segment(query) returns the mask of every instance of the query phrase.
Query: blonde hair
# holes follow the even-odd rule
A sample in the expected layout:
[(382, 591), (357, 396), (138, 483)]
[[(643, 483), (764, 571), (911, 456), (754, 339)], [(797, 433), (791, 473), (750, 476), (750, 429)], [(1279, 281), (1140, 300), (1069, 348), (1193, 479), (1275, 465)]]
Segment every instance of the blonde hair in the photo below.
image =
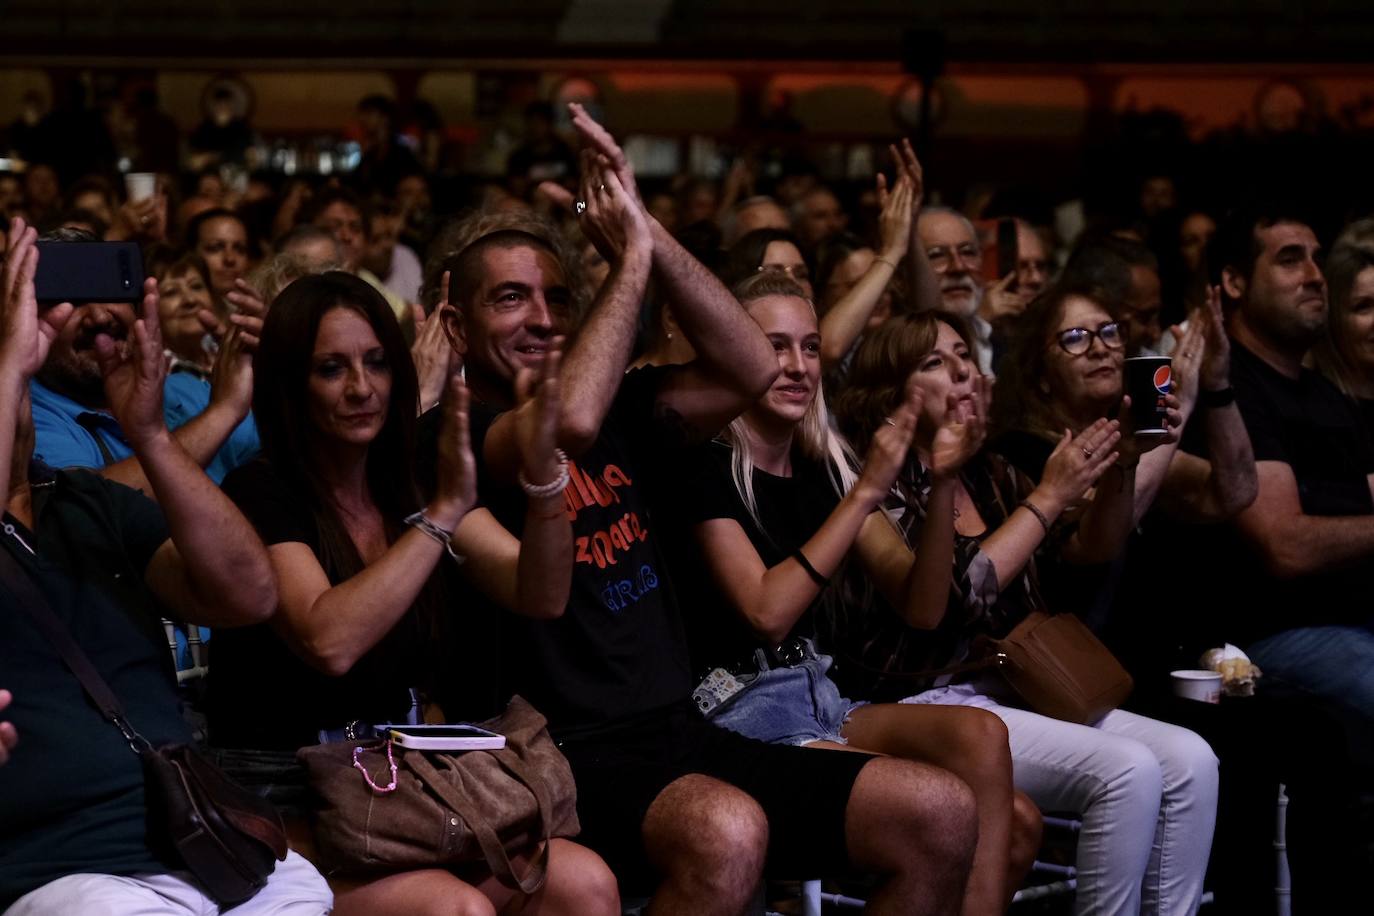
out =
[[(808, 458), (823, 463), (837, 495), (843, 496), (851, 489), (857, 478), (855, 470), (857, 459), (845, 439), (835, 430), (825, 403), (823, 391), (818, 386), (815, 396), (793, 435), (793, 440)], [(756, 526), (762, 531), (753, 484), (753, 463), (747, 422), (742, 415), (733, 420), (718, 438), (731, 449), (731, 476), (738, 492)], [(745, 279), (734, 288), (733, 293), (746, 311), (748, 303), (771, 296), (783, 296), (798, 299), (806, 303), (814, 315), (814, 306), (797, 283), (787, 276), (761, 272)]]

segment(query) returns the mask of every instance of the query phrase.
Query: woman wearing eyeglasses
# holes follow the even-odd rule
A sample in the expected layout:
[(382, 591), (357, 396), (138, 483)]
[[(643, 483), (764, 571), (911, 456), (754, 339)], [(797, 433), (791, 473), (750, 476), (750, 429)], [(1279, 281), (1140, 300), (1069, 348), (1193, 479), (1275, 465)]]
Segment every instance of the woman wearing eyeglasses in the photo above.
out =
[(808, 301), (815, 299), (811, 278), (811, 270), (802, 252), (799, 240), (787, 229), (763, 228), (746, 233), (727, 250), (721, 272), (721, 277), (727, 286), (733, 287), (757, 273), (767, 273), (789, 277), (802, 288)]
[(954, 562), (946, 611), (933, 628), (910, 627), (857, 577), (846, 580), (852, 599), (835, 605), (847, 611), (830, 619), (826, 647), (837, 657), (837, 678), (847, 695), (872, 701), (974, 706), (993, 711), (1007, 724), (1015, 785), (1046, 811), (1072, 811), (1083, 820), (1077, 848), (1075, 914), (1187, 914), (1199, 906), (1215, 820), (1218, 764), (1208, 744), (1191, 731), (1117, 709), (1088, 727), (1032, 713), (996, 673), (974, 673), (933, 681), (919, 675), (965, 661), (980, 636), (1003, 637), (1033, 610), (1061, 610), (1042, 592), (1037, 560), (1047, 549), (1076, 564), (1099, 564), (1118, 553), (1133, 516), (1136, 466), (1143, 447), (1112, 416), (1120, 397), (1122, 352), (1119, 331), (1096, 301), (1080, 293), (1052, 289), (1028, 310), (1023, 351), (1037, 345), (1042, 373), (1036, 380), (998, 381), (996, 400), (1016, 403), (1043, 443), (1037, 474), (1027, 475), (994, 446), (983, 449), (952, 478), (939, 480), (928, 470), (946, 404), (972, 392), (978, 370), (970, 355), (970, 333), (957, 318), (932, 312), (894, 318), (866, 336), (854, 358), (847, 387), (835, 403), (840, 428), (859, 450), (865, 449), (894, 405), (918, 391), (924, 408), (909, 456), (896, 481), (896, 516), (910, 544), (932, 536), (929, 525), (953, 526)]

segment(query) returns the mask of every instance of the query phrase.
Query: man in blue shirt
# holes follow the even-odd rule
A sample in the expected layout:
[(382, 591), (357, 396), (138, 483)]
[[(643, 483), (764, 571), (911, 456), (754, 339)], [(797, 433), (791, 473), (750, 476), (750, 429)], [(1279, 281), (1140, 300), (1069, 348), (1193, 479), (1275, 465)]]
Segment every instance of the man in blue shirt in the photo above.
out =
[[(98, 347), (107, 345), (113, 353), (124, 353), (133, 343), (137, 307), (130, 303), (94, 303), (80, 306), (62, 328), (30, 388), (36, 436), (36, 457), (51, 467), (98, 467), (102, 476), (150, 494), (152, 490), (118, 423), (108, 409), (98, 357)], [(179, 443), (217, 484), (228, 471), (252, 457), (259, 450), (256, 429), (248, 415), (252, 396), (251, 344), (257, 338), (236, 326), (225, 338), (208, 384), (184, 374), (169, 374), (164, 384), (164, 421)], [(54, 239), (75, 244), (93, 240), (67, 230)], [(151, 287), (146, 297), (156, 307), (157, 290)], [(243, 315), (235, 320), (256, 323), (256, 317)]]

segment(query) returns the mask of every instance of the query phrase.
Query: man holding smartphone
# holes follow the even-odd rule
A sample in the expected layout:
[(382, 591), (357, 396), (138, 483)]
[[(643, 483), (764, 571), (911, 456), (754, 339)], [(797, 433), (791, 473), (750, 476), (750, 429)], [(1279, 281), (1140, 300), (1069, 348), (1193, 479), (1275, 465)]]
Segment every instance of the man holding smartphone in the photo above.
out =
[[(51, 467), (96, 467), (104, 477), (151, 494), (152, 490), (130, 444), (139, 431), (125, 429), (110, 410), (97, 356), (101, 339), (120, 352), (128, 350), (137, 307), (131, 301), (98, 301), (81, 305), (63, 326), (30, 387), (36, 436), (35, 455)], [(181, 446), (216, 481), (258, 452), (257, 431), (248, 415), (252, 396), (252, 353), (260, 320), (256, 316), (240, 315), (222, 345), (208, 384), (181, 372), (165, 376), (162, 417), (145, 419), (166, 423)], [(107, 249), (92, 236), (78, 230), (59, 230), (44, 237), (45, 241), (88, 246), (94, 254)], [(41, 265), (36, 283), (41, 291), (61, 290), (63, 277), (45, 277)], [(132, 299), (141, 291), (135, 283)], [(157, 299), (155, 286), (147, 293)], [(92, 270), (99, 258), (92, 257)]]
[[(124, 349), (104, 334), (96, 353), (108, 400), (159, 503), (84, 470), (58, 471), (32, 459), (33, 427), (25, 396), (29, 380), (76, 317), (68, 303), (40, 311), (34, 294), (35, 232), (16, 219), (13, 244), (0, 271), (0, 475), (6, 482), (0, 565), (0, 666), (7, 687), (0, 695), (8, 723), (0, 723), (0, 760), (13, 747), (0, 787), (0, 910), (11, 916), (52, 913), (213, 912), (215, 903), (150, 825), (142, 760), (114, 724), (104, 718), (27, 610), (57, 616), (123, 705), (128, 722), (154, 745), (190, 742), (159, 618), (166, 612), (195, 625), (236, 626), (262, 622), (276, 610), (277, 593), (268, 556), (253, 528), (161, 423), (164, 371), (154, 291), (148, 289)], [(241, 914), (327, 914), (333, 898), (320, 873), (296, 853), (289, 853), (257, 895), (234, 909)], [(21, 609), (20, 600), (36, 591), (45, 607)]]

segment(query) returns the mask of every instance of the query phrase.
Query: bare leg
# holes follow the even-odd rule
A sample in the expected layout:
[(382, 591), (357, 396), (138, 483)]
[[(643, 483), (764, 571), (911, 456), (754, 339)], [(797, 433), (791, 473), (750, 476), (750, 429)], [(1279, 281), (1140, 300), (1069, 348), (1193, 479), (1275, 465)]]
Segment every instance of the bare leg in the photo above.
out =
[(674, 781), (657, 796), (644, 818), (643, 834), (647, 856), (664, 877), (646, 912), (654, 916), (740, 916), (751, 903), (760, 882), (768, 844), (768, 822), (762, 809), (750, 795), (721, 781), (699, 774), (689, 774)]
[(479, 889), (443, 869), (426, 869), (395, 874), (365, 883), (335, 884), (335, 916), (484, 916), (496, 916), (496, 907)]
[(1013, 807), (1012, 774), (1006, 727), (995, 714), (968, 707), (882, 704), (860, 707), (853, 712), (842, 733), (854, 747), (932, 764), (955, 774), (973, 790), (977, 808), (978, 840), (961, 912), (965, 916), (994, 916), (1006, 910)]
[(1008, 872), (1008, 882), (1005, 892), (1006, 906), (1010, 905), (1011, 899), (1029, 872), (1040, 847), (1043, 831), (1043, 819), (1038, 807), (1026, 794), (1018, 791), (1013, 794), (1013, 814)]
[(883, 877), (883, 883), (869, 898), (867, 912), (874, 914), (906, 914), (910, 916), (950, 916), (959, 912), (977, 838), (976, 804), (969, 787), (952, 774), (928, 765), (892, 758), (879, 758), (866, 763), (856, 780), (846, 810), (846, 837), (850, 858), (857, 866)]
[[(621, 910), (616, 879), (597, 854), (568, 840), (551, 840), (546, 881), (539, 891), (529, 897), (500, 883), (494, 876), (471, 885), (445, 869), (426, 869), (396, 874), (369, 882), (335, 882), (336, 914), (367, 916), (392, 913), (403, 916), (494, 916), (498, 913), (539, 916), (617, 916)], [(511, 859), (518, 873), (528, 866), (528, 857), (521, 856)]]

